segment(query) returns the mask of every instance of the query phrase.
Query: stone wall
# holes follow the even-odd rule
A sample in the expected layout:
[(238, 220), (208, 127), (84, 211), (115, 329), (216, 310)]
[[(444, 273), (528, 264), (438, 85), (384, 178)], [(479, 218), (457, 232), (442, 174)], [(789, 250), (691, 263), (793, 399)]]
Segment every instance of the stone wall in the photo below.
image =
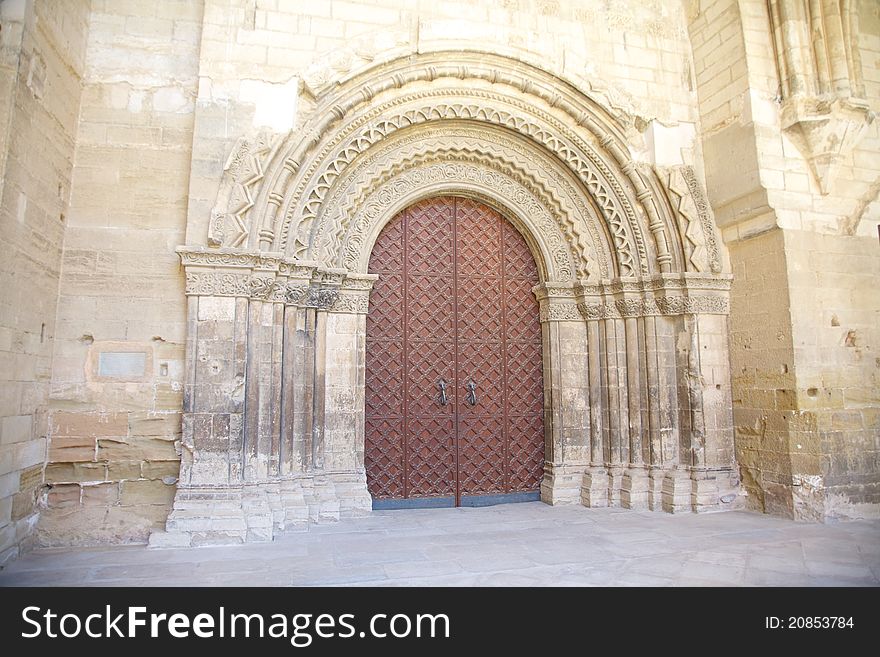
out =
[[(494, 53), (544, 70), (577, 88), (613, 116), (635, 166), (667, 173), (688, 164), (705, 184), (735, 272), (729, 324), (737, 459), (752, 509), (813, 519), (876, 514), (878, 497), (878, 331), (877, 244), (880, 132), (870, 113), (880, 111), (880, 12), (872, 0), (854, 1), (849, 37), (835, 37), (826, 68), (841, 73), (812, 79), (783, 61), (787, 38), (803, 49), (810, 40), (782, 24), (788, 0), (670, 0), (613, 2), (545, 0), (413, 2), (409, 0), (63, 0), (5, 0), (0, 11), (0, 237), (10, 253), (0, 264), (0, 559), (11, 556), (36, 522), (35, 507), (45, 502), (39, 537), (45, 545), (143, 539), (164, 522), (176, 489), (184, 399), (187, 308), (177, 245), (212, 246), (209, 227), (220, 202), (250, 208), (271, 149), (313, 117), (320, 99), (367, 69), (407, 55), (451, 50)], [(691, 369), (705, 390), (705, 413), (717, 435), (727, 435), (727, 382), (714, 358), (688, 364), (689, 345), (678, 345), (678, 369)], [(571, 417), (565, 447), (579, 466), (565, 476), (570, 496), (578, 497), (580, 469), (586, 463), (585, 418)], [(723, 314), (689, 327), (717, 357), (726, 347)], [(725, 448), (698, 455), (708, 467), (731, 460)], [(687, 319), (679, 326), (657, 322), (658, 334), (687, 333)], [(248, 175), (229, 185), (231, 170)], [(693, 430), (686, 412), (675, 421)], [(663, 191), (670, 203), (690, 202)]]
[(185, 306), (182, 277), (174, 248), (184, 239), (202, 4), (186, 0), (157, 3), (93, 0), (72, 191), (65, 238), (51, 392), (50, 440), (46, 470), (47, 506), (38, 529), (42, 544), (87, 543), (97, 541), (144, 541), (153, 525), (162, 525), (170, 507), (179, 470)]
[(20, 548), (31, 544), (46, 455), (47, 409), (53, 342), (57, 331), (55, 312), (58, 292), (62, 246), (69, 195), (88, 26), (89, 1), (67, 0), (52, 3), (8, 0), (0, 4), (0, 210), (0, 416), (0, 564), (17, 555)]
[[(732, 293), (732, 364), (738, 457), (751, 508), (802, 519), (876, 516), (880, 478), (877, 455), (879, 431), (877, 391), (880, 295), (875, 279), (878, 266), (877, 227), (880, 222), (880, 133), (874, 115), (880, 108), (880, 13), (875, 2), (853, 2), (850, 14), (822, 16), (826, 55), (811, 46), (800, 4), (782, 0), (765, 3), (706, 0), (691, 5), (689, 17), (699, 95), (702, 141), (710, 199), (730, 252), (735, 281)], [(787, 61), (786, 53), (795, 53), (798, 61)]]

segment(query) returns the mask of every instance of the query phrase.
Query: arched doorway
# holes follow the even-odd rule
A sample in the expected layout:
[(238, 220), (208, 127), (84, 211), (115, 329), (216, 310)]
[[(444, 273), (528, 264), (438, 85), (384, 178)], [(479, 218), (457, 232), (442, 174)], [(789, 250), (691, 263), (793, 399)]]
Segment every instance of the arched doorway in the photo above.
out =
[[(546, 71), (499, 56), (455, 51), (426, 53), (376, 62), (376, 67), (320, 91), (302, 127), (284, 136), (263, 134), (238, 140), (212, 212), (206, 242), (178, 248), (185, 270), (189, 336), (180, 479), (168, 529), (182, 543), (267, 540), (280, 530), (363, 515), (373, 508), (366, 467), (374, 484), (376, 459), (365, 462), (365, 421), (405, 417), (371, 411), (378, 394), (391, 396), (388, 379), (365, 381), (367, 343), (377, 335), (369, 307), (377, 274), (369, 272), (373, 245), (391, 218), (420, 199), (452, 194), (499, 208), (526, 239), (541, 275), (535, 290), (541, 334), (544, 446), (541, 499), (547, 503), (697, 511), (727, 508), (737, 498), (727, 348), (730, 275), (725, 272), (723, 246), (692, 168), (653, 169), (631, 159), (628, 119)], [(452, 503), (511, 490), (511, 434), (468, 455), (467, 419), (488, 423), (495, 412), (477, 415), (488, 396), (485, 379), (455, 368), (450, 375), (451, 446), (446, 460), (412, 463), (405, 432), (387, 458), (392, 479), (434, 464), (447, 474), (446, 488), (433, 488), (418, 500), (452, 498)], [(540, 462), (538, 430), (528, 433), (536, 470)], [(438, 380), (425, 377), (420, 395), (439, 395)], [(463, 386), (473, 379), (478, 402), (471, 408)], [(504, 427), (520, 406), (504, 402)], [(452, 274), (455, 305), (461, 299), (454, 262)], [(474, 298), (488, 288), (476, 271)], [(505, 395), (517, 377), (506, 371)], [(432, 247), (418, 251), (436, 257), (436, 235)], [(506, 460), (480, 458), (500, 451)], [(449, 470), (458, 489), (449, 493)], [(206, 227), (190, 225), (188, 235)]]
[(369, 272), (379, 276), (370, 298), (366, 332), (365, 465), (374, 507), (478, 505), (539, 499), (544, 459), (544, 406), (541, 329), (538, 305), (531, 288), (539, 283), (537, 266), (524, 239), (497, 211), (469, 198), (447, 196), (425, 199), (401, 211), (383, 229), (371, 253)]

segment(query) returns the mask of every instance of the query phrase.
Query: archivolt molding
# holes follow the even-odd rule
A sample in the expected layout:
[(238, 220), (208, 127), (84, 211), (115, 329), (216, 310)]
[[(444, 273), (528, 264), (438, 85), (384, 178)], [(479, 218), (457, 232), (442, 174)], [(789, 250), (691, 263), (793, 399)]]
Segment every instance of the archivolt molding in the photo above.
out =
[[(664, 223), (658, 220), (649, 224), (656, 241), (657, 261), (652, 266), (636, 206), (650, 196), (628, 188), (635, 179), (647, 191), (635, 166), (630, 166), (631, 178), (615, 170), (594, 148), (556, 117), (532, 104), (496, 91), (477, 88), (442, 88), (423, 89), (378, 105), (364, 116), (341, 128), (298, 179), (293, 192), (285, 195), (286, 209), (280, 221), (272, 221), (276, 234), (276, 248), (306, 258), (314, 222), (337, 178), (359, 156), (400, 130), (447, 120), (475, 122), (504, 128), (524, 136), (568, 167), (580, 181), (599, 208), (608, 227), (618, 259), (616, 275), (627, 276), (645, 275), (654, 270), (668, 270), (671, 262)], [(611, 143), (607, 136), (601, 146), (606, 147)], [(277, 187), (274, 195), (282, 194)]]
[[(366, 221), (368, 213), (392, 211), (398, 204), (381, 200), (395, 193), (398, 199), (413, 197), (415, 185), (429, 177), (447, 193), (455, 193), (455, 184), (439, 185), (443, 175), (479, 196), (488, 185), (516, 185), (550, 215), (555, 227), (535, 236), (535, 241), (554, 241), (561, 235), (568, 253), (564, 259), (558, 246), (545, 247), (549, 276), (581, 281), (643, 279), (673, 271), (721, 272), (722, 264), (712, 218), (695, 176), (683, 169), (665, 177), (633, 162), (619, 128), (605, 110), (566, 83), (526, 64), (488, 55), (456, 52), (424, 55), (391, 61), (324, 91), (305, 127), (280, 141), (270, 135), (242, 141), (230, 159), (224, 188), (212, 218), (209, 245), (247, 245), (250, 252), (284, 253), (288, 262), (317, 261), (319, 265), (363, 269), (364, 245), (372, 243), (367, 235), (382, 219)], [(508, 204), (488, 194), (501, 209)], [(529, 231), (542, 224), (534, 219)]]
[[(577, 279), (609, 278), (614, 255), (606, 249), (608, 240), (598, 219), (600, 213), (574, 185), (552, 160), (517, 140), (508, 139), (504, 133), (488, 134), (485, 130), (459, 125), (411, 133), (372, 149), (369, 154), (350, 167), (333, 188), (326, 201), (327, 212), (319, 214), (311, 240), (310, 259), (348, 268), (357, 266), (361, 256), (352, 256), (350, 248), (343, 254), (339, 249), (352, 231), (352, 220), (368, 204), (372, 206), (383, 205), (375, 192), (396, 177), (400, 188), (423, 185), (427, 191), (438, 182), (452, 183), (456, 177), (464, 175), (461, 183), (498, 185), (499, 176), (509, 178), (507, 187), (518, 184), (532, 194), (547, 210), (549, 217), (530, 228), (536, 239), (554, 245), (554, 259), (571, 277), (572, 267)], [(503, 213), (512, 196), (501, 193), (496, 204)], [(563, 257), (558, 235), (562, 235), (570, 254), (570, 262)], [(432, 162), (445, 165), (442, 173), (425, 171)], [(473, 165), (469, 167), (452, 167), (452, 163)], [(562, 276), (559, 271), (550, 277)], [(400, 176), (409, 170), (410, 176)]]
[(679, 166), (662, 170), (668, 181), (667, 189), (672, 202), (677, 211), (677, 217), (685, 248), (688, 268), (698, 272), (720, 273), (723, 269), (719, 246), (719, 241), (710, 207), (693, 167), (689, 166)]

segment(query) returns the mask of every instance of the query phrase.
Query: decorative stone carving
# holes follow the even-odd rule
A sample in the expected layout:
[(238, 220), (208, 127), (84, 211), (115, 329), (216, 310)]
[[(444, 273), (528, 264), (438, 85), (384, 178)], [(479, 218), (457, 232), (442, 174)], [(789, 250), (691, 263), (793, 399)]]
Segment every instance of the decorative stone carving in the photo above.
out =
[(821, 193), (825, 195), (830, 192), (840, 163), (849, 155), (865, 134), (874, 117), (867, 102), (859, 98), (794, 98), (785, 102), (782, 109), (781, 121), (784, 131), (795, 144), (807, 160), (811, 170), (819, 185)]
[(202, 272), (186, 272), (186, 278), (185, 293), (189, 296), (226, 296), (249, 297), (251, 290), (247, 273), (230, 272), (204, 271)]
[(568, 247), (549, 211), (524, 187), (516, 181), (497, 172), (467, 163), (450, 162), (425, 165), (417, 170), (400, 175), (376, 190), (359, 214), (353, 218), (351, 230), (344, 247), (342, 264), (348, 269), (356, 271), (365, 260), (367, 240), (374, 232), (379, 222), (388, 218), (390, 210), (402, 199), (422, 189), (430, 189), (432, 185), (442, 184), (447, 181), (457, 181), (462, 185), (473, 183), (496, 192), (530, 221), (532, 228), (544, 237), (544, 241), (551, 250), (550, 257), (555, 275), (562, 277), (572, 277), (574, 273)]
[(218, 194), (217, 204), (212, 210), (207, 244), (214, 247), (226, 245), (237, 247), (246, 244), (251, 228), (251, 219), (249, 215), (254, 204), (259, 184), (263, 179), (265, 163), (269, 161), (274, 150), (281, 141), (281, 136), (263, 132), (252, 138), (242, 137), (237, 141), (224, 166), (224, 174)]
[(255, 299), (264, 300), (269, 299), (278, 285), (275, 281), (274, 277), (258, 276), (254, 276), (249, 281), (250, 297)]
[[(583, 202), (583, 195), (574, 190), (568, 180), (553, 170), (553, 165), (532, 149), (499, 133), (491, 133), (471, 127), (455, 126), (449, 129), (432, 128), (390, 139), (388, 145), (378, 145), (363, 160), (359, 160), (340, 179), (325, 199), (327, 209), (320, 211), (310, 241), (313, 245), (314, 259), (351, 268), (364, 263), (362, 227), (355, 219), (369, 200), (389, 211), (388, 204), (413, 190), (425, 195), (454, 184), (483, 186), (488, 197), (496, 190), (496, 199), (485, 198), (486, 202), (501, 204), (500, 211), (512, 210), (521, 217), (527, 217), (537, 207), (534, 202), (522, 207), (523, 194), (513, 192), (524, 188), (546, 211), (540, 216), (540, 223), (528, 225), (524, 231), (537, 237), (548, 267), (556, 263), (567, 272), (574, 270), (578, 277), (609, 277), (609, 256), (595, 221), (596, 211)], [(346, 242), (354, 231), (357, 249), (348, 248), (347, 261), (340, 254), (340, 245)], [(547, 272), (554, 277), (570, 277), (571, 273)], [(449, 169), (452, 164), (467, 166), (467, 169)], [(509, 180), (505, 185), (496, 187), (498, 180)], [(360, 256), (352, 256), (351, 250), (361, 250)], [(442, 165), (446, 168), (437, 169), (432, 165)]]
[(310, 287), (308, 290), (302, 303), (305, 307), (325, 310), (331, 308), (337, 300), (339, 296), (339, 290), (335, 288), (324, 288)]
[(554, 321), (581, 321), (582, 318), (577, 305), (573, 303), (560, 303), (546, 302), (541, 304), (539, 313), (541, 322)]
[(369, 296), (364, 293), (351, 293), (341, 292), (335, 301), (329, 309), (332, 312), (362, 314), (367, 314), (369, 307)]
[[(357, 157), (375, 144), (402, 128), (434, 121), (450, 119), (476, 121), (512, 129), (539, 143), (565, 162), (587, 188), (602, 212), (613, 239), (621, 277), (648, 272), (647, 253), (632, 204), (620, 183), (606, 163), (570, 129), (548, 113), (504, 95), (482, 91), (441, 89), (431, 92), (415, 92), (411, 97), (423, 102), (430, 99), (433, 104), (417, 106), (397, 114), (386, 115), (386, 110), (393, 110), (400, 104), (400, 100), (376, 108), (367, 116), (376, 116), (369, 124), (340, 142), (334, 155), (321, 164), (322, 173), (309, 183), (310, 190), (301, 203), (288, 206), (283, 224), (277, 231), (280, 238), (279, 248), (287, 249), (288, 235), (295, 235), (294, 256), (302, 257), (309, 248), (308, 236), (326, 195), (340, 174)], [(304, 194), (309, 174), (319, 167), (313, 166), (307, 172), (294, 193), (294, 199)], [(469, 102), (450, 102), (443, 99), (458, 95), (470, 95)], [(298, 224), (292, 227), (293, 218), (298, 216)], [(565, 143), (559, 137), (563, 135), (567, 138)], [(506, 110), (508, 105), (517, 111)]]
[(770, 29), (774, 42), (774, 51), (780, 84), (779, 97), (782, 102), (781, 121), (782, 129), (794, 142), (807, 160), (823, 194), (828, 194), (840, 162), (850, 154), (874, 118), (866, 98), (858, 41), (859, 29), (858, 2), (812, 2), (808, 0), (771, 0), (768, 4)]
[(576, 304), (583, 319), (591, 320), (607, 318), (634, 317), (657, 315), (712, 314), (729, 314), (729, 302), (726, 297), (716, 296), (663, 296), (665, 297), (638, 299), (619, 299), (606, 303), (597, 303), (581, 302)]
[(284, 303), (292, 305), (296, 305), (302, 300), (309, 288), (309, 286), (305, 284), (298, 284), (288, 283), (285, 288), (284, 295)]
[(668, 188), (677, 202), (678, 217), (682, 232), (690, 248), (690, 255), (686, 256), (691, 269), (701, 272), (721, 273), (722, 267), (715, 225), (709, 204), (696, 176), (695, 170), (690, 166), (673, 167), (668, 174)]

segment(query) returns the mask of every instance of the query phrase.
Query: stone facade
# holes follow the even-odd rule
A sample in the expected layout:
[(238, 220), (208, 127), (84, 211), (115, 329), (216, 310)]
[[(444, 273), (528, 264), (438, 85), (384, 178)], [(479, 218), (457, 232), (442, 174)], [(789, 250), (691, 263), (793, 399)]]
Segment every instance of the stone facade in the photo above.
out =
[(878, 515), (878, 468), (878, 251), (880, 140), (874, 115), (880, 103), (880, 15), (875, 3), (725, 0), (626, 2), (527, 0), (372, 1), (234, 0), (64, 0), (7, 0), (2, 6), (0, 186), (0, 234), (9, 246), (0, 301), (0, 561), (28, 545), (147, 540), (159, 545), (269, 539), (277, 531), (369, 512), (363, 463), (364, 333), (373, 276), (366, 271), (370, 249), (385, 221), (412, 202), (441, 193), (469, 196), (498, 209), (523, 233), (537, 258), (544, 341), (547, 456), (542, 494), (545, 501), (684, 511), (741, 507), (812, 520)]

